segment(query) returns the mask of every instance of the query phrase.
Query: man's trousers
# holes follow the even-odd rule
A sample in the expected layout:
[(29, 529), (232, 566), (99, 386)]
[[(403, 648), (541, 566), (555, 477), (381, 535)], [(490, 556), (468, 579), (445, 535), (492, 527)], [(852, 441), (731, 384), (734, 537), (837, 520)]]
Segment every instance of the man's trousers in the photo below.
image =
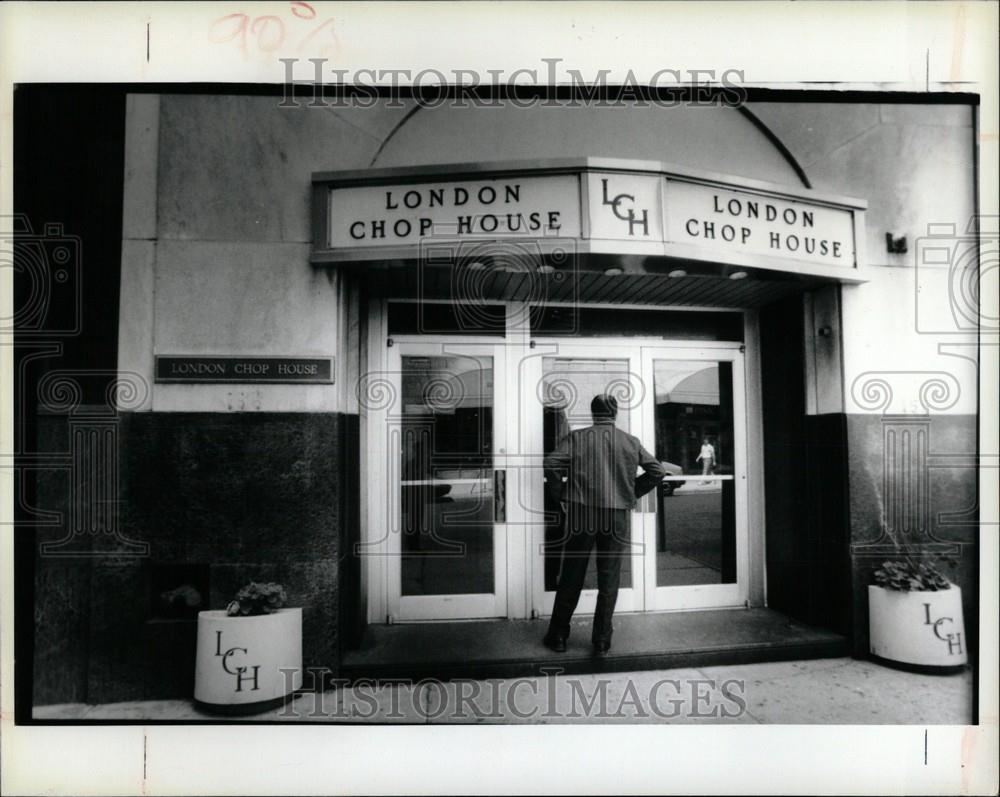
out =
[(627, 557), (630, 538), (630, 510), (587, 506), (571, 502), (567, 512), (567, 533), (553, 611), (550, 622), (548, 635), (552, 637), (567, 638), (570, 630), (570, 621), (577, 605), (584, 582), (591, 551), (596, 547), (596, 562), (598, 593), (593, 623), (592, 640), (593, 644), (610, 643), (612, 632), (612, 618), (618, 595), (622, 564)]

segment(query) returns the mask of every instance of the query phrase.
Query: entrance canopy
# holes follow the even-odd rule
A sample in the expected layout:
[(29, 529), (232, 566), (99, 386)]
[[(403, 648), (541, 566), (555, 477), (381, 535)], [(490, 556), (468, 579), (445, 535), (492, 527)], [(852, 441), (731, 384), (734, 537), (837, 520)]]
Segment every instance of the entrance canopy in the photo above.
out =
[(314, 174), (314, 264), (359, 264), (370, 270), (392, 269), (391, 288), (399, 294), (461, 298), (472, 284), (479, 299), (608, 301), (634, 303), (753, 306), (818, 282), (863, 282), (864, 201), (742, 178), (686, 170), (659, 162), (584, 158), (528, 162), (461, 164)]

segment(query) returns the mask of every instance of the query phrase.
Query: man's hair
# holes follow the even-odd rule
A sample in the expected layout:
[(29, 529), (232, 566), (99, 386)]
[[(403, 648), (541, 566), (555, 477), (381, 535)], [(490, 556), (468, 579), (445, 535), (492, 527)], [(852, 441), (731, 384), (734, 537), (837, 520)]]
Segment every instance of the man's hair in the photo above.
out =
[(614, 396), (609, 395), (599, 394), (592, 399), (591, 406), (591, 413), (594, 418), (615, 418), (618, 410), (618, 403)]

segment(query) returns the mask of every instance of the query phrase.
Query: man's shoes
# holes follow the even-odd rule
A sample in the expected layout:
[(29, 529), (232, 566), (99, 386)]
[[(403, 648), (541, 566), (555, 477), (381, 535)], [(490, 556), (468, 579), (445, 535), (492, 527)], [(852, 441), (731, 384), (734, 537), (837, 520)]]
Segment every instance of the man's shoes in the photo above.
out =
[(566, 651), (567, 647), (565, 638), (546, 634), (543, 640), (544, 645), (553, 651), (561, 653)]
[(610, 642), (595, 642), (593, 646), (594, 655), (601, 656), (607, 655), (610, 649)]

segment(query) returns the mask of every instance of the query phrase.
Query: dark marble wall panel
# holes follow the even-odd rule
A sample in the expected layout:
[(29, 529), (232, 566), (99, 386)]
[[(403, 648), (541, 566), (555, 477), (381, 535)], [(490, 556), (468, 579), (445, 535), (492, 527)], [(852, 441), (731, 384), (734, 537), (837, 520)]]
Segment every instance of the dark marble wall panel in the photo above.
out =
[[(888, 416), (851, 414), (847, 416), (850, 492), (851, 565), (854, 596), (854, 655), (865, 656), (868, 650), (868, 621), (867, 586), (873, 582), (872, 572), (892, 554), (873, 550), (869, 545), (892, 546), (894, 538), (900, 544), (922, 546), (950, 546), (956, 551), (957, 565), (940, 567), (962, 590), (965, 621), (970, 646), (975, 646), (978, 617), (978, 495), (976, 461), (978, 419), (973, 415)], [(926, 458), (913, 454), (910, 466), (890, 468), (886, 477), (886, 433), (894, 428), (922, 429), (926, 434)], [(926, 484), (928, 500), (924, 511), (912, 500), (904, 501), (908, 513), (902, 518), (891, 510), (892, 495), (904, 488), (916, 491), (917, 486)]]
[[(189, 697), (193, 686), (196, 611), (186, 618), (166, 616), (157, 608), (156, 568), (188, 566), (199, 588), (200, 608), (222, 609), (248, 580), (278, 581), (285, 585), (290, 605), (303, 607), (303, 653), (305, 666), (338, 668), (340, 647), (339, 592), (342, 522), (345, 517), (357, 518), (357, 475), (346, 475), (358, 460), (345, 458), (345, 417), (338, 414), (284, 413), (122, 413), (117, 421), (119, 478), (117, 531), (149, 547), (143, 556), (122, 546), (105, 547), (100, 555), (61, 557), (36, 557), (34, 705)], [(43, 478), (39, 492), (40, 507), (66, 511), (70, 478), (57, 472)], [(66, 419), (52, 419), (48, 435), (52, 449), (65, 439)], [(34, 532), (38, 542), (59, 538), (66, 530), (56, 527)], [(108, 542), (108, 535), (101, 534), (90, 543)], [(343, 485), (349, 477), (353, 486), (348, 492)]]
[(806, 415), (803, 339), (802, 296), (794, 296), (767, 307), (761, 314), (762, 408), (763, 412), (767, 590), (768, 605), (799, 620), (845, 634), (849, 633), (851, 596), (847, 548), (847, 474), (844, 418), (842, 414)]

